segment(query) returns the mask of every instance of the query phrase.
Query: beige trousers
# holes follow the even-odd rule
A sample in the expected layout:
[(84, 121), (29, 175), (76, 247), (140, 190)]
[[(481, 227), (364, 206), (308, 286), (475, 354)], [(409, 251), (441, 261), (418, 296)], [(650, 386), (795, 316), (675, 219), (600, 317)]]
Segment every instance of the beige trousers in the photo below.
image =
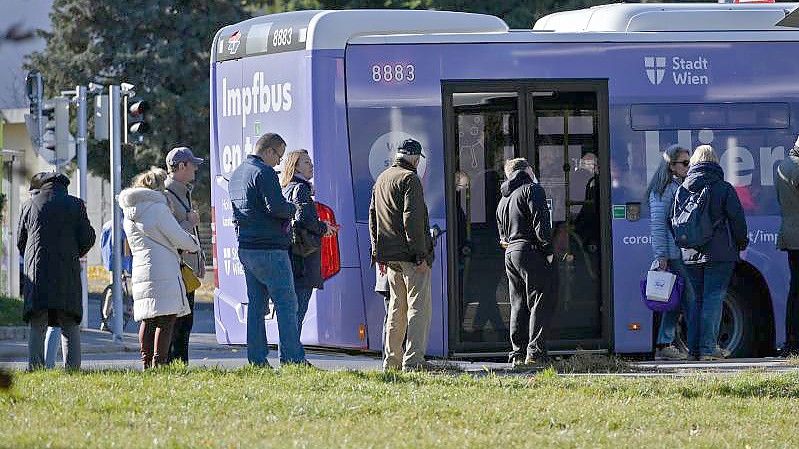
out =
[[(432, 312), (431, 293), (431, 269), (419, 271), (414, 263), (407, 262), (388, 262), (387, 274), (391, 293), (384, 332), (385, 341), (384, 354), (384, 369), (399, 369), (403, 367), (413, 367), (424, 361), (424, 356), (426, 351)], [(405, 343), (404, 356), (403, 355), (403, 343)]]

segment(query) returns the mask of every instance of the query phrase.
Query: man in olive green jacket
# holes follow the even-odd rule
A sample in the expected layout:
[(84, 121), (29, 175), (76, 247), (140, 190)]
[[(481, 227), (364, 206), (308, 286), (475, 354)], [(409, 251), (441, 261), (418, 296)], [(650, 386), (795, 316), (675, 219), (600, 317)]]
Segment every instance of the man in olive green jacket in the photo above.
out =
[(786, 340), (781, 352), (782, 356), (799, 355), (799, 138), (791, 150), (788, 155), (778, 166), (775, 183), (782, 216), (782, 222), (778, 237), (778, 248), (787, 252), (790, 271), (791, 275), (786, 314)]
[[(398, 148), (394, 164), (383, 172), (376, 180), (369, 209), (369, 224), (373, 263), (378, 263), (378, 270), (387, 274), (389, 282), (390, 298), (385, 327), (384, 369), (422, 370), (432, 368), (424, 359), (432, 313), (431, 292), (431, 269), (434, 257), (432, 240), (430, 235), (428, 212), (424, 199), (422, 183), (416, 171), (420, 158), (424, 157), (420, 142), (408, 138)], [(403, 340), (406, 345), (402, 356)]]

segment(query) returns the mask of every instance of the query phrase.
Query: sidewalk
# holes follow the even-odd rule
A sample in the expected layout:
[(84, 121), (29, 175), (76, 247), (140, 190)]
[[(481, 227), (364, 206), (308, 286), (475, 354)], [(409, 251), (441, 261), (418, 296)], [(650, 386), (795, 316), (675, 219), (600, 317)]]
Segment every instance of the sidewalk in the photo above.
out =
[[(129, 352), (137, 353), (139, 349), (138, 335), (134, 333), (124, 333), (122, 343), (113, 343), (113, 334), (95, 329), (86, 329), (81, 331), (81, 354), (103, 354)], [(16, 340), (0, 340), (0, 362), (6, 362), (28, 356), (27, 340), (14, 339)], [(229, 350), (230, 347), (219, 345), (214, 334), (198, 333), (192, 333), (190, 340), (192, 350), (208, 351), (221, 350)]]

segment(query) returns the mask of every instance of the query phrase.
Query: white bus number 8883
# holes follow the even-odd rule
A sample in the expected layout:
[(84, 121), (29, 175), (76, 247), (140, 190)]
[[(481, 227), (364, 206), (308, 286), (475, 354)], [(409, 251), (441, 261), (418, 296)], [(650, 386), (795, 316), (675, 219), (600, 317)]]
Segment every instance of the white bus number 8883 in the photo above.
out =
[(381, 65), (376, 64), (371, 67), (373, 82), (413, 82), (415, 79), (415, 66), (411, 64), (406, 65), (398, 64), (393, 65), (389, 64)]

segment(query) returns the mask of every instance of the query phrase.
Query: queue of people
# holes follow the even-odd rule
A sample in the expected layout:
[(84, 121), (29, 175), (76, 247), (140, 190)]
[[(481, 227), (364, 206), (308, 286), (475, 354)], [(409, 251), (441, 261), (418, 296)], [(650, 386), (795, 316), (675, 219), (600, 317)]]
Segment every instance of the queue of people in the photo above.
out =
[[(252, 153), (231, 175), (229, 187), (239, 251), (247, 286), (247, 353), (250, 364), (266, 367), (268, 350), (264, 318), (269, 297), (276, 308), (279, 333), (280, 363), (308, 364), (300, 339), (303, 321), (314, 289), (323, 288), (320, 251), (322, 238), (339, 232), (338, 225), (319, 220), (313, 197), (313, 163), (306, 149), (286, 153), (286, 142), (277, 134), (267, 133), (258, 140)], [(688, 280), (679, 310), (663, 313), (657, 334), (655, 356), (658, 360), (717, 360), (730, 355), (717, 344), (723, 302), (739, 255), (749, 244), (743, 208), (734, 188), (726, 180), (713, 147), (701, 145), (693, 151), (675, 144), (662, 151), (663, 158), (647, 188), (654, 269), (670, 271)], [(141, 174), (118, 197), (124, 216), (124, 228), (132, 256), (132, 286), (135, 320), (140, 322), (141, 359), (145, 369), (178, 360), (188, 363), (188, 345), (195, 294), (187, 288), (185, 266), (195, 276), (202, 277), (205, 266), (198, 236), (199, 215), (192, 205), (191, 185), (202, 162), (188, 147), (176, 147), (166, 156), (167, 170), (153, 168)], [(435, 370), (424, 358), (432, 313), (431, 282), (434, 248), (421, 179), (416, 171), (424, 152), (420, 143), (410, 138), (398, 146), (393, 164), (376, 179), (369, 207), (371, 255), (378, 277), (376, 289), (386, 297), (383, 368), (387, 370)], [(45, 360), (45, 333), (60, 330), (66, 368), (80, 368), (81, 285), (79, 260), (94, 244), (95, 236), (82, 201), (67, 194), (68, 179), (59, 173), (39, 173), (31, 180), (31, 198), (23, 205), (17, 243), (24, 260), (24, 318), (30, 323), (29, 368), (51, 367)], [(552, 232), (546, 195), (529, 163), (521, 157), (507, 161), (496, 217), (508, 277), (511, 306), (509, 360), (515, 368), (529, 366), (547, 359), (547, 333), (555, 306)], [(799, 351), (799, 139), (778, 168), (775, 181), (783, 218), (777, 246), (787, 252), (791, 276), (786, 319), (786, 356)], [(696, 207), (710, 225), (701, 244), (688, 245), (674, 228)], [(674, 344), (680, 312), (687, 323), (687, 352)], [(285, 158), (280, 179), (274, 168)]]

